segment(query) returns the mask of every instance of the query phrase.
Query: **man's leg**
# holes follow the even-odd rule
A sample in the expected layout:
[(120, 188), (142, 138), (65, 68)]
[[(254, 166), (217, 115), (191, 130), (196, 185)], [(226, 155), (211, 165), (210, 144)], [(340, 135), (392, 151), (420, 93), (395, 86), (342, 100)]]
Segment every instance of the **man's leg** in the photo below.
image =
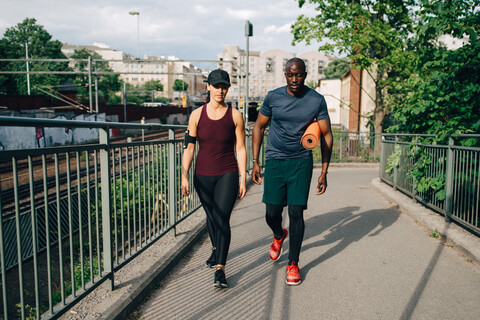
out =
[(304, 206), (294, 205), (289, 205), (288, 210), (290, 222), (290, 239), (289, 262), (287, 268), (286, 284), (291, 285), (297, 285), (301, 283), (301, 277), (299, 271), (298, 265), (299, 257), (303, 240), (304, 232), (304, 221), (303, 216)]
[(282, 219), (283, 205), (275, 205), (267, 204), (266, 215), (266, 219), (267, 223), (272, 230), (273, 234), (274, 234), (269, 254), (271, 260), (278, 260), (282, 252), (282, 246), (285, 239), (288, 233), (286, 229), (282, 228)]
[(265, 215), (267, 225), (270, 227), (273, 233), (277, 240), (281, 239), (283, 235), (282, 226), (282, 218), (283, 206), (281, 205), (266, 204), (266, 217)]
[(303, 240), (305, 227), (304, 220), (303, 216), (304, 206), (294, 205), (288, 205), (288, 211), (290, 223), (289, 227), (290, 235), (289, 265), (293, 262), (298, 263), (302, 244)]

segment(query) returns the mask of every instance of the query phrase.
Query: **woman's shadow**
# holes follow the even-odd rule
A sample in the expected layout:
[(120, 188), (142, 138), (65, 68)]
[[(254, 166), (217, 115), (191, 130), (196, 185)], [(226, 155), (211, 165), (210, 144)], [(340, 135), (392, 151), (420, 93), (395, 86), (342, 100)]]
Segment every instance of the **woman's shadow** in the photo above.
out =
[[(302, 267), (302, 273), (306, 276), (311, 269), (339, 253), (351, 244), (360, 240), (368, 235), (372, 237), (377, 235), (390, 226), (399, 218), (400, 212), (393, 207), (384, 209), (377, 209), (358, 213), (354, 213), (360, 208), (353, 206), (339, 209), (333, 212), (312, 217), (305, 221), (306, 228), (305, 231), (305, 240), (311, 237), (318, 236), (324, 232), (328, 232), (323, 239), (312, 243), (302, 245), (302, 253), (311, 248), (338, 242), (336, 245), (328, 250), (320, 256), (309, 262)], [(323, 230), (319, 231), (317, 226), (324, 226)]]

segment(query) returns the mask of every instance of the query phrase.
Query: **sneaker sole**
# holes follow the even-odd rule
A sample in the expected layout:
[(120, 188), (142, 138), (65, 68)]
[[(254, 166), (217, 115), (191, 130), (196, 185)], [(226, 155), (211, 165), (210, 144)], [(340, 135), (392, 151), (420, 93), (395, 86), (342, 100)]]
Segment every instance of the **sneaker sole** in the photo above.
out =
[(205, 263), (205, 267), (208, 268), (212, 268), (216, 266), (217, 265), (208, 264), (210, 263)]
[(214, 283), (213, 286), (219, 288), (228, 288), (228, 285), (227, 284), (223, 284), (218, 281)]
[(298, 285), (302, 282), (301, 280), (298, 282), (288, 282), (288, 281), (287, 279), (286, 284), (291, 286)]

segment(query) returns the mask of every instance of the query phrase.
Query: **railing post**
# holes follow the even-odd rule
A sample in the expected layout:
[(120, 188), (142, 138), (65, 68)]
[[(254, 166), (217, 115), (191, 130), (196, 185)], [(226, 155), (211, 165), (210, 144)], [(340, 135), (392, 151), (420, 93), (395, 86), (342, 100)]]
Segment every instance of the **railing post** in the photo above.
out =
[(111, 179), (109, 155), (110, 153), (110, 145), (109, 128), (99, 128), (99, 143), (105, 145), (105, 148), (100, 150), (101, 189), (102, 217), (103, 249), (104, 270), (108, 278), (105, 282), (105, 287), (109, 290), (114, 290), (113, 256), (112, 245), (112, 223), (111, 200)]
[(170, 226), (173, 226), (174, 236), (176, 236), (176, 169), (175, 165), (176, 161), (175, 142), (174, 143), (175, 137), (175, 132), (173, 129), (169, 129), (169, 140), (170, 140), (168, 152), (168, 163), (169, 189), (168, 187), (169, 192), (168, 197), (169, 218)]
[(386, 164), (385, 163), (386, 160), (383, 158), (385, 158), (384, 153), (384, 145), (383, 141), (384, 139), (383, 134), (380, 134), (380, 156), (379, 175), (381, 177), (385, 177), (384, 175), (386, 170), (385, 169)]
[[(412, 193), (412, 197), (415, 203), (417, 202), (417, 197), (416, 199), (417, 191), (416, 186), (417, 180), (416, 182), (416, 178), (414, 175), (413, 180)], [(415, 138), (414, 142), (415, 146), (414, 145), (415, 151), (414, 149), (415, 153), (418, 149), (418, 135), (416, 135)]]
[[(395, 191), (397, 190), (398, 176), (398, 167), (396, 166), (394, 166), (393, 184), (393, 187)], [(394, 152), (395, 152), (398, 140), (398, 135), (395, 135)]]
[(247, 158), (247, 162), (246, 169), (248, 175), (251, 171), (253, 167), (250, 163), (252, 162), (248, 159), (251, 159), (252, 157), (251, 153), (252, 155), (251, 148), (250, 150), (247, 146), (248, 141), (249, 142), (250, 137), (249, 133), (247, 129), (247, 127), (245, 127), (245, 142)]
[(340, 135), (340, 147), (339, 151), (340, 149), (339, 156), (339, 162), (342, 163), (342, 157), (343, 151), (342, 147), (343, 141), (343, 132), (341, 132)]
[(445, 186), (446, 190), (446, 196), (445, 201), (446, 199), (445, 210), (445, 221), (448, 222), (450, 221), (449, 215), (452, 214), (453, 198), (453, 186), (454, 174), (453, 169), (454, 157), (453, 153), (454, 139), (450, 136), (449, 141), (447, 155), (447, 166)]

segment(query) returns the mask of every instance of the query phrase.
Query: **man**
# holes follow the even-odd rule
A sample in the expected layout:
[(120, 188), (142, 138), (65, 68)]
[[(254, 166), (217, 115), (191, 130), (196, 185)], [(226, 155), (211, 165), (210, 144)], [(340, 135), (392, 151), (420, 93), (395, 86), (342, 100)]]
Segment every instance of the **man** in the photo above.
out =
[[(327, 187), (327, 174), (333, 142), (330, 121), (324, 97), (303, 84), (307, 75), (304, 60), (297, 58), (292, 58), (285, 64), (285, 76), (287, 85), (269, 92), (265, 98), (254, 127), (252, 140), (253, 160), (252, 180), (258, 185), (262, 182), (258, 157), (266, 126), (270, 122), (266, 151), (265, 178), (263, 201), (266, 205), (266, 221), (273, 233), (273, 239), (270, 249), (270, 260), (278, 260), (282, 251), (282, 244), (290, 232), (290, 246), (286, 280), (287, 285), (297, 285), (301, 283), (298, 265), (299, 257), (304, 234), (304, 223), (303, 212), (307, 207), (308, 197), (313, 167), (312, 151), (303, 148), (300, 141), (308, 125), (315, 121), (319, 124), (321, 131), (322, 172), (318, 179), (318, 184), (316, 190), (317, 195), (323, 194)], [(282, 227), (282, 215), (283, 209), (287, 204), (290, 224), (289, 231)]]

